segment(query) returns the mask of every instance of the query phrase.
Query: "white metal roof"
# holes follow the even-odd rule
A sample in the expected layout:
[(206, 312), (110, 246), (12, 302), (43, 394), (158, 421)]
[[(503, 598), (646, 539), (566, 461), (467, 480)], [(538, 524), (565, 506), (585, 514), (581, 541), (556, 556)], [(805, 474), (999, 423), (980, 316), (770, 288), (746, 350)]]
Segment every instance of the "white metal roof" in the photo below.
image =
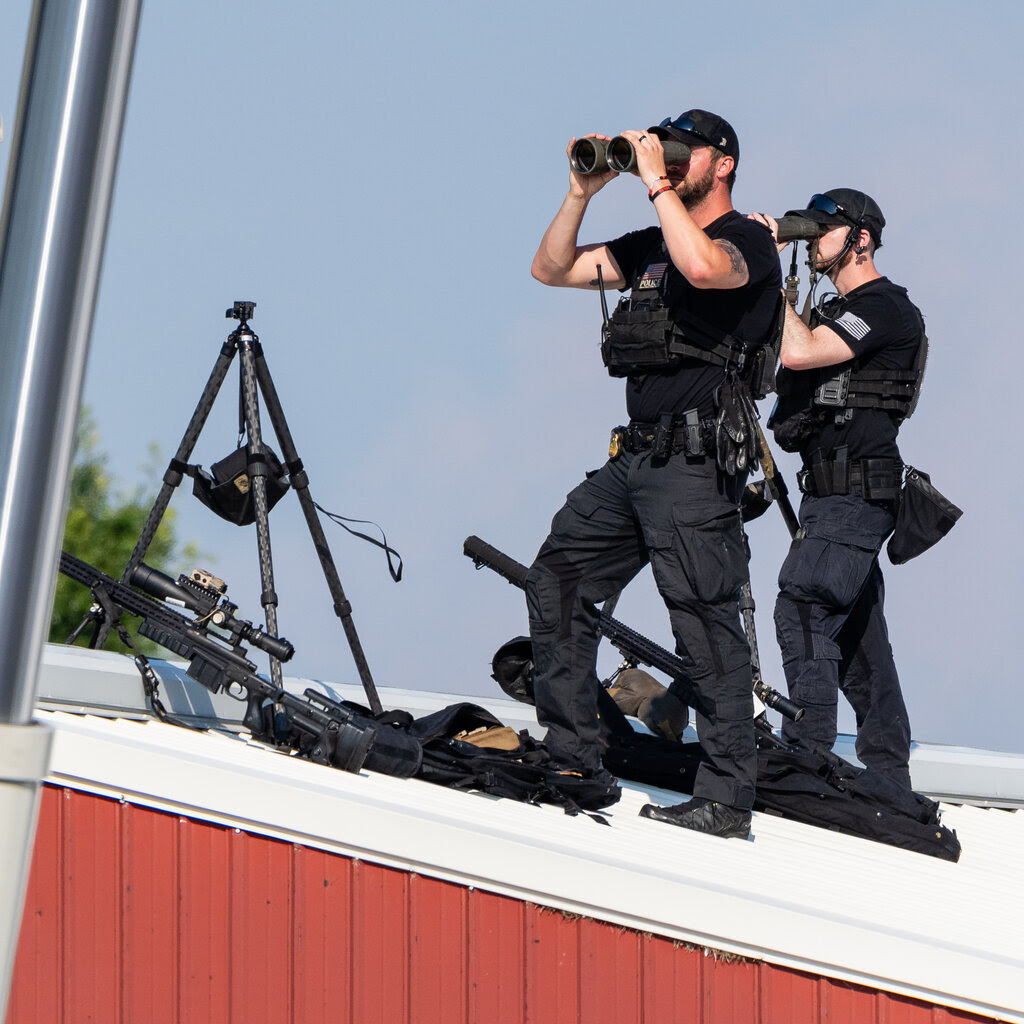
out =
[[(45, 646), (37, 703), (49, 710), (71, 710), (124, 717), (148, 717), (138, 672), (131, 659), (83, 648), (49, 644)], [(989, 806), (1024, 807), (1024, 755), (914, 741), (911, 752), (911, 771), (914, 789), (935, 799)], [(185, 719), (206, 722), (212, 718), (239, 726), (245, 705), (224, 694), (214, 695), (188, 678), (182, 664), (153, 659), (151, 663), (159, 678), (161, 699), (168, 710)], [(495, 695), (486, 697), (390, 688), (382, 690), (385, 707), (406, 709), (415, 715), (427, 713), (465, 699), (486, 707), (515, 730), (528, 729), (539, 738), (543, 738), (531, 708), (506, 698), (495, 685)], [(365, 703), (365, 695), (359, 684), (340, 684), (288, 676), (284, 684), (296, 694), (311, 686), (334, 697)], [(857, 763), (853, 736), (840, 735), (835, 751), (851, 763)], [(691, 729), (687, 739), (697, 739)]]
[[(679, 795), (627, 783), (607, 829), (586, 817), (568, 817), (555, 807), (537, 807), (364, 772), (355, 775), (316, 766), (223, 731), (195, 732), (150, 720), (42, 710), (39, 717), (57, 730), (49, 781), (486, 889), (645, 931), (1024, 1024), (1024, 898), (1019, 879), (1024, 849), (1024, 812), (944, 804), (943, 823), (957, 831), (964, 851), (958, 864), (756, 813), (749, 842), (703, 836), (637, 817), (643, 802), (679, 802)], [(52, 692), (75, 683), (82, 695), (105, 686), (108, 709), (139, 687), (132, 662), (114, 655), (52, 648), (47, 651), (43, 680), (45, 707), (69, 706)], [(1010, 777), (1003, 791), (1014, 792), (1024, 771), (1024, 757), (942, 748), (946, 769), (975, 755), (989, 772)], [(382, 690), (384, 705), (428, 711), (459, 698)], [(480, 700), (517, 728), (530, 709), (502, 700)], [(206, 698), (179, 680), (183, 699), (200, 706)]]

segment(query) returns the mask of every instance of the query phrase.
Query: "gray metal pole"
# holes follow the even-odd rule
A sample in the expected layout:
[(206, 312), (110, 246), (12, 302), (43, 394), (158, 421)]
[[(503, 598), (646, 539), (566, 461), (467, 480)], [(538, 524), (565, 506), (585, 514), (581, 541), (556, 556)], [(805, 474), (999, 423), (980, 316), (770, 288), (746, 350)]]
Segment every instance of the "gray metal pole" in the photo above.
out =
[(7, 751), (23, 750), (23, 757), (0, 760), (0, 818), (9, 837), (0, 896), (0, 1019), (4, 1019), (34, 831), (40, 779), (45, 773), (49, 735), (31, 723), (39, 665), (53, 593), (74, 433), (92, 321), (142, 0), (36, 0), (30, 26), (0, 231), (0, 624), (0, 724)]

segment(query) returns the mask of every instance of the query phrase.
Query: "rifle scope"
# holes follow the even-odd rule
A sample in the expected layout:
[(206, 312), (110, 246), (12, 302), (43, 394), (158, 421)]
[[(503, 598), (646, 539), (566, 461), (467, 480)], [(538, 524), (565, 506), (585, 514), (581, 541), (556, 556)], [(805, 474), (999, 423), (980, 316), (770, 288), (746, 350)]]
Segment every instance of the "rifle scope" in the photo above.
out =
[[(611, 170), (621, 173), (634, 170), (636, 165), (636, 157), (633, 144), (623, 136), (617, 136), (608, 141), (590, 137), (579, 139), (572, 146), (569, 157), (570, 163), (574, 170), (583, 175), (602, 173)], [(685, 163), (690, 157), (690, 147), (683, 143), (666, 138), (662, 142), (666, 164), (672, 165)]]
[(179, 602), (192, 611), (204, 617), (204, 621), (198, 625), (212, 624), (227, 629), (244, 641), (250, 643), (279, 661), (286, 662), (294, 655), (294, 647), (289, 641), (264, 632), (262, 628), (236, 618), (233, 613), (234, 606), (225, 601), (213, 611), (193, 593), (162, 572), (141, 563), (133, 572), (130, 583), (160, 601), (169, 600)]

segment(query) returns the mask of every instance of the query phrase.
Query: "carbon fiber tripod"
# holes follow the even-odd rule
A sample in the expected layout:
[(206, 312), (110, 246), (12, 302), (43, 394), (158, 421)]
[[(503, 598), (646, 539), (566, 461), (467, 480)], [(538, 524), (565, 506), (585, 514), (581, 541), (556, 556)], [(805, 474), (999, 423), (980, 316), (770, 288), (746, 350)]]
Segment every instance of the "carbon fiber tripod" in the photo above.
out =
[[(247, 475), (253, 499), (266, 632), (278, 637), (277, 611), (278, 599), (274, 585), (267, 492), (267, 459), (261, 431), (259, 397), (261, 391), (279, 445), (290, 485), (295, 489), (338, 616), (341, 621), (371, 710), (376, 714), (383, 710), (352, 617), (352, 606), (347, 600), (309, 488), (308, 476), (299, 457), (258, 338), (249, 325), (256, 303), (237, 300), (225, 315), (240, 322), (238, 327), (227, 337), (175, 455), (171, 458), (161, 487), (120, 581), (128, 584), (145, 557), (176, 488), (192, 468), (187, 464), (236, 352), (239, 356), (241, 410), (247, 442)], [(90, 646), (102, 648), (113, 624), (103, 620), (93, 636)], [(282, 684), (281, 663), (270, 654), (271, 681), (280, 688)]]

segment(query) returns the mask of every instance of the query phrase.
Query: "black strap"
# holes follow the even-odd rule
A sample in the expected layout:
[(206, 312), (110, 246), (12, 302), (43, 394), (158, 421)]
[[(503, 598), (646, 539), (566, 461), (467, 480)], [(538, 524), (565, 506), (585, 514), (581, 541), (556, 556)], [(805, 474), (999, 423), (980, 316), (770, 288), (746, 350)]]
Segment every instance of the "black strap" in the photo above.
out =
[[(693, 358), (728, 369), (733, 368), (742, 371), (748, 354), (746, 346), (740, 341), (727, 333), (715, 332), (710, 328), (698, 323), (691, 317), (687, 317), (681, 320), (673, 318), (679, 329), (673, 330), (669, 348), (672, 353), (685, 357)], [(710, 347), (694, 344), (690, 339), (703, 339), (710, 343)]]
[(856, 371), (851, 374), (848, 393), (844, 405), (849, 408), (869, 408), (900, 412), (905, 416), (914, 400), (921, 374), (915, 370), (903, 371), (879, 370), (877, 371)]
[[(386, 554), (390, 576), (396, 583), (401, 581), (403, 569), (403, 562), (400, 554), (388, 545), (383, 529), (375, 522), (344, 517), (325, 509), (314, 501), (313, 505), (321, 513), (353, 535), (383, 549)], [(350, 528), (346, 523), (356, 523), (374, 526), (381, 533), (382, 541)], [(398, 559), (397, 571), (392, 561), (392, 556)]]

